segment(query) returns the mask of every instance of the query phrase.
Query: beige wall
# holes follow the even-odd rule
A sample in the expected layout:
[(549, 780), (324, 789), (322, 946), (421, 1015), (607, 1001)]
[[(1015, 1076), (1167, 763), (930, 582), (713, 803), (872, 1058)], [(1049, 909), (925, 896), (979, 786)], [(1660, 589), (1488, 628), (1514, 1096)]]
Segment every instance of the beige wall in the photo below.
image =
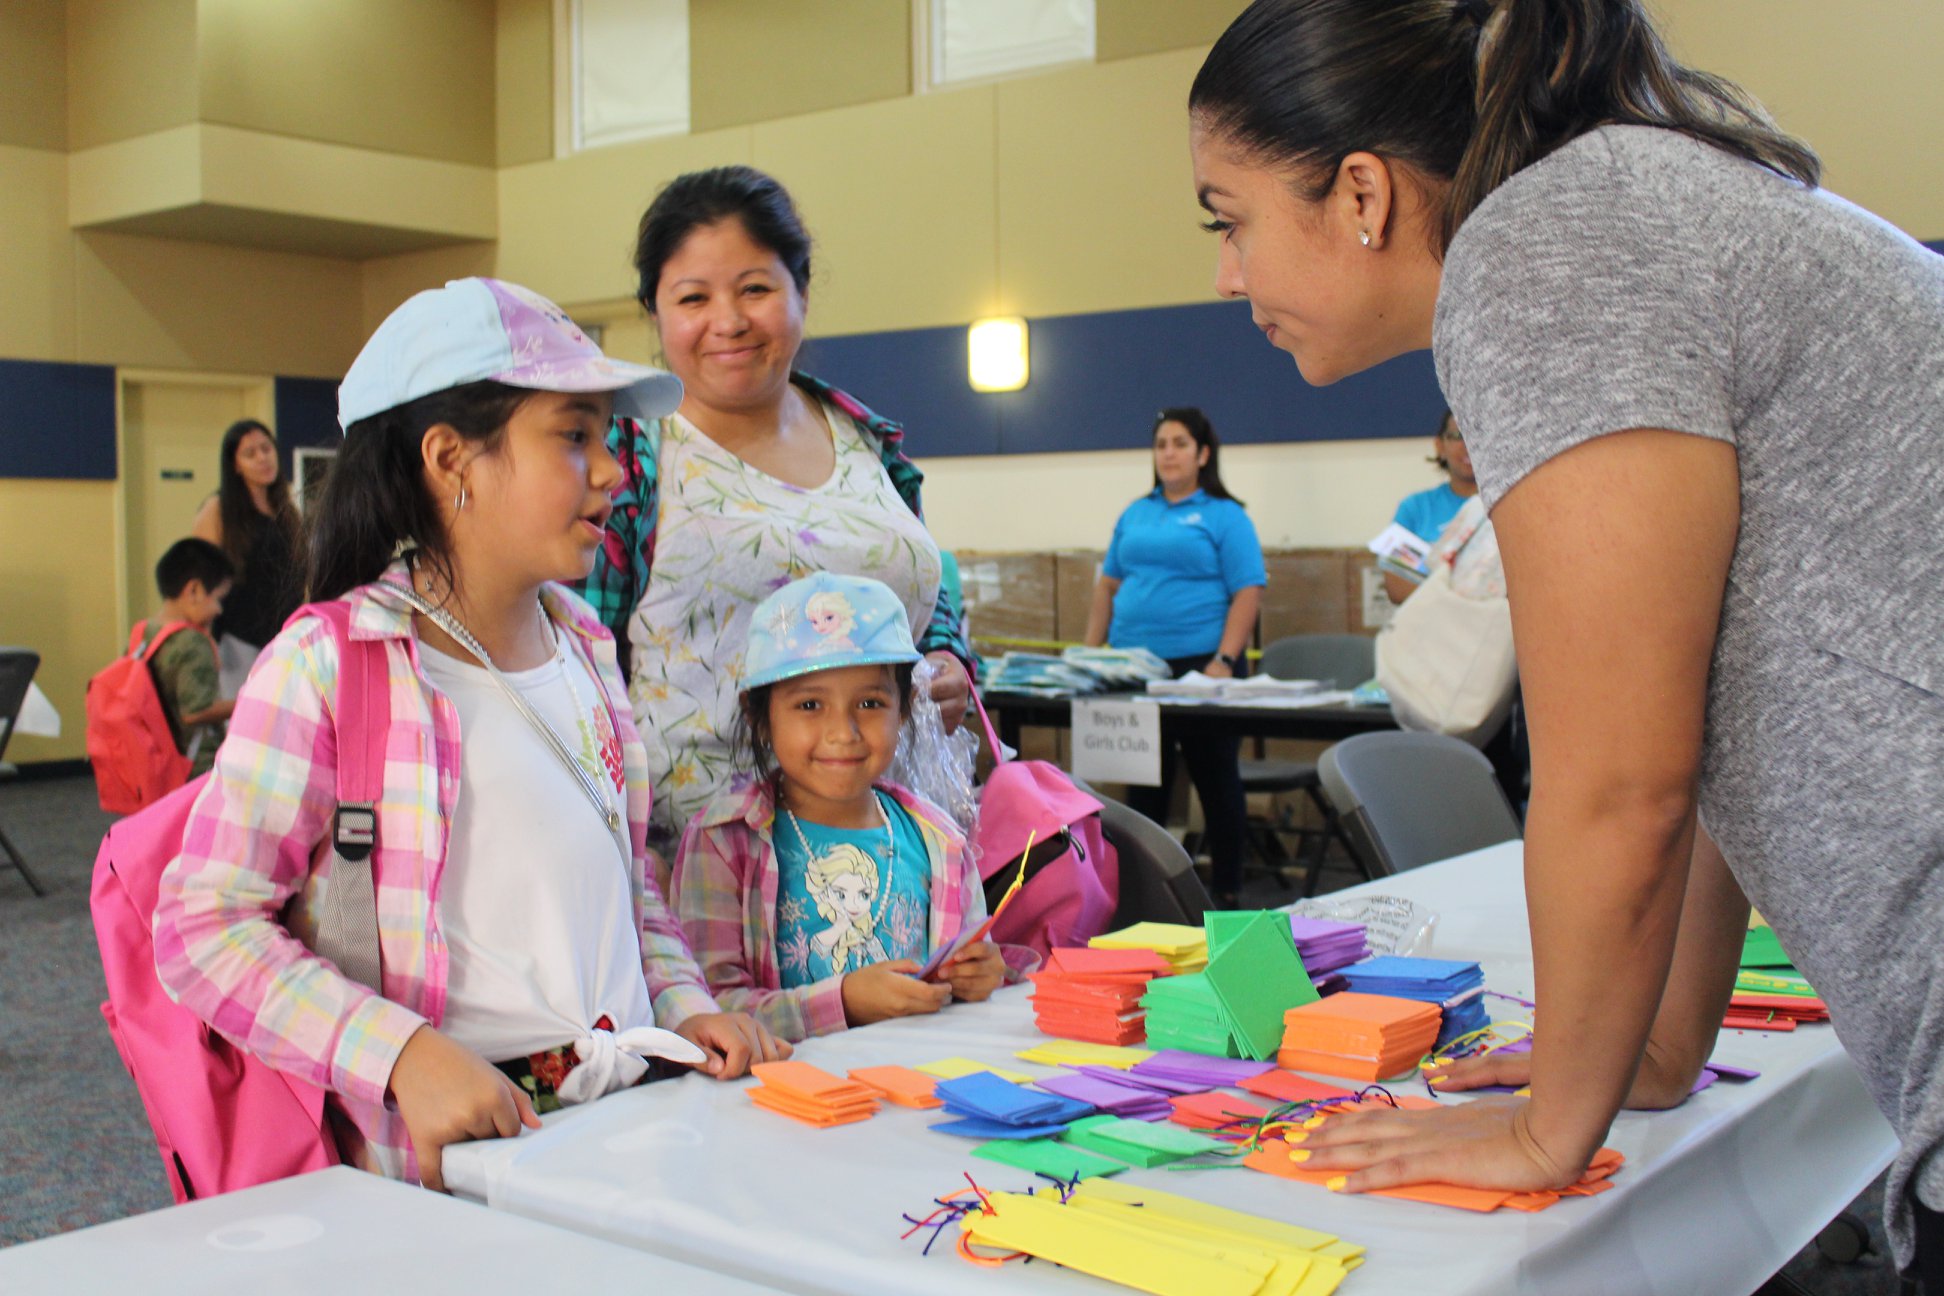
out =
[(545, 160), (553, 155), (553, 16), (551, 0), (497, 0), (495, 66), (496, 165), (503, 167)]
[(1184, 47), (1206, 47), (1212, 44), (1247, 4), (1241, 0), (1096, 0), (1096, 58), (1103, 62)]
[[(133, 3), (91, 3), (73, 0), (67, 5), (67, 147), (78, 151), (192, 123), (198, 114), (196, 0), (137, 0)], [(11, 55), (3, 73), (13, 75)]]
[(67, 115), (66, 18), (64, 0), (6, 0), (0, 12), (0, 78), (0, 145), (63, 151), (67, 144)]
[(44, 657), (36, 681), (63, 718), (63, 734), (59, 740), (20, 736), (9, 742), (6, 758), (15, 762), (79, 759), (83, 754), (83, 703), (86, 680), (125, 643), (129, 627), (122, 624), (111, 555), (120, 550), (118, 487), (110, 482), (29, 481), (0, 479), (0, 609), (0, 642), (35, 648)]
[(911, 7), (909, 0), (846, 0), (841, 4), (779, 4), (772, 0), (690, 0), (689, 13), (691, 124), (697, 132), (776, 119), (840, 106), (901, 97), (910, 93)]
[(496, 16), (493, 0), (308, 0), (297, 3), (265, 3), (261, 0), (198, 0), (197, 57), (200, 120), (235, 127), (416, 157), (479, 165), (493, 165), (496, 149), (494, 109)]

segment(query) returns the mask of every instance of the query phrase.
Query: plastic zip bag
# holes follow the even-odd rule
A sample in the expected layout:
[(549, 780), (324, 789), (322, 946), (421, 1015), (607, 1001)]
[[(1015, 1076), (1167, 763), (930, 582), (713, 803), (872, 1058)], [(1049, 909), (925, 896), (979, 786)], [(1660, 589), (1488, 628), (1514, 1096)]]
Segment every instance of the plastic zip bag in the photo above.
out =
[(913, 667), (912, 710), (899, 734), (898, 746), (889, 774), (892, 781), (910, 789), (942, 809), (970, 839), (977, 817), (978, 801), (974, 778), (979, 742), (970, 725), (962, 724), (954, 734), (945, 734), (941, 710), (929, 691), (937, 669), (923, 658)]

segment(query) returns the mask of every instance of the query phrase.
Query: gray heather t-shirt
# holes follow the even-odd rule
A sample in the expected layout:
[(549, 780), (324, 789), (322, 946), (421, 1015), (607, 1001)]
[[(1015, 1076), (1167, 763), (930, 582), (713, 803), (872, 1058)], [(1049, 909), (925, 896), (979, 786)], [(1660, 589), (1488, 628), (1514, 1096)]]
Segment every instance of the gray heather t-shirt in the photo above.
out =
[(1944, 723), (1944, 260), (1865, 211), (1670, 131), (1613, 126), (1590, 133), (1511, 178), (1466, 220), (1449, 251), (1433, 330), (1437, 366), (1489, 506), (1549, 458), (1591, 438), (1632, 428), (1666, 428), (1736, 445), (1742, 509), (1710, 679), (1700, 799), (1702, 816), (1748, 894), (1831, 1009), (1837, 1031), (1904, 1146), (1890, 1176), (1891, 1228), (1900, 1262), (1912, 1254), (1907, 1192), (1940, 1211), (1944, 1204)]

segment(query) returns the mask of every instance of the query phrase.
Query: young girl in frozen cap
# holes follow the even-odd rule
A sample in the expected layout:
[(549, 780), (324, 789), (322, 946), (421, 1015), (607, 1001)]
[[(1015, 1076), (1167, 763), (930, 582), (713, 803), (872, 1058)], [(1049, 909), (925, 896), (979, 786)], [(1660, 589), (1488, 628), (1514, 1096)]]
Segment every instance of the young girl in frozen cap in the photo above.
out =
[(513, 284), (470, 278), (412, 297), (378, 328), (339, 389), (345, 440), (311, 524), (309, 597), (347, 603), (350, 639), (383, 641), (391, 714), (373, 856), (380, 965), (375, 986), (354, 982), (292, 934), (316, 932), (333, 905), (338, 640), (320, 616), (299, 614), (271, 644), (238, 698), (228, 737), (161, 888), (154, 925), (159, 977), (170, 993), (229, 1040), (330, 1093), (329, 1108), (347, 1162), (441, 1188), (440, 1149), (462, 1139), (512, 1135), (557, 1103), (583, 1101), (642, 1079), (653, 1055), (727, 1078), (789, 1051), (747, 1015), (721, 1013), (644, 867), (648, 784), (611, 638), (581, 601), (558, 584), (584, 578), (600, 542), (618, 467), (603, 445), (611, 416), (656, 417), (675, 407), (681, 388), (668, 374), (606, 359), (554, 305)]
[[(739, 741), (757, 775), (721, 793), (687, 826), (671, 882), (671, 900), (718, 1000), (750, 1013), (776, 1034), (791, 1041), (893, 1017), (938, 1011), (951, 999), (985, 1000), (1005, 972), (998, 948), (982, 940), (951, 949), (985, 918), (984, 892), (961, 833), (945, 813), (884, 777), (894, 758), (918, 658), (903, 605), (880, 581), (818, 572), (776, 590), (754, 610), (743, 668)], [(931, 980), (919, 976), (930, 955), (952, 950)]]

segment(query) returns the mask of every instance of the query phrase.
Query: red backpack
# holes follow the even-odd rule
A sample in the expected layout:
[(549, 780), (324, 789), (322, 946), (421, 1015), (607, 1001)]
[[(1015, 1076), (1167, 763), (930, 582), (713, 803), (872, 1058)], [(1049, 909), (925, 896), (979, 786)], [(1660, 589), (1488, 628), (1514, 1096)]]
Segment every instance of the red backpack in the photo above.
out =
[[(161, 875), (180, 850), (192, 806), (207, 782), (205, 775), (110, 828), (97, 857), (90, 902), (109, 995), (100, 1010), (142, 1098), (176, 1202), (206, 1197), (338, 1164), (341, 1159), (325, 1117), (325, 1093), (236, 1047), (168, 995), (157, 977), (152, 925)], [(320, 937), (317, 951), (356, 981), (379, 987), (375, 893), (371, 870), (390, 708), (385, 647), (381, 640), (350, 641), (347, 606), (341, 602), (302, 607), (291, 617), (322, 616), (337, 637), (340, 665), (335, 711), (338, 760), (333, 889), (343, 900), (342, 922)]]
[(166, 624), (143, 651), (142, 637), (149, 624), (146, 620), (133, 627), (127, 652), (88, 681), (85, 706), (85, 744), (95, 774), (101, 807), (111, 813), (131, 815), (185, 785), (192, 764), (178, 748), (150, 666), (153, 658), (168, 639), (178, 632), (200, 633), (185, 621)]

